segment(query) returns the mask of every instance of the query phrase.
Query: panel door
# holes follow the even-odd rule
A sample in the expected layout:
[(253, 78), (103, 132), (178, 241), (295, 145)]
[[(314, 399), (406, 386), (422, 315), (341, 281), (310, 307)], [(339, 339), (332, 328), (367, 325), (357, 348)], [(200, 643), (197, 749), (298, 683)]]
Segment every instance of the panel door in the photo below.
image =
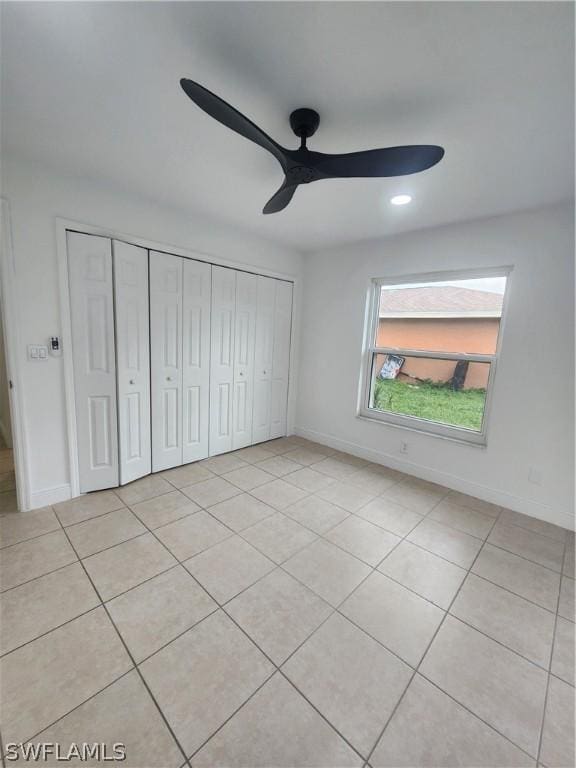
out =
[(117, 420), (112, 261), (112, 248), (110, 239), (96, 236), (67, 232), (68, 265), (71, 311), (72, 339), (80, 489), (82, 493), (117, 486), (119, 478)]
[(257, 276), (243, 272), (238, 271), (236, 275), (236, 302), (235, 325), (234, 366), (233, 399), (233, 436), (232, 445), (233, 449), (238, 449), (252, 444), (253, 395), (254, 385), (254, 357), (255, 335), (257, 292)]
[(150, 330), (152, 433), (152, 467), (154, 472), (182, 464), (182, 316), (183, 258), (172, 255), (150, 251)]
[(148, 253), (146, 249), (118, 241), (113, 241), (113, 255), (115, 310), (119, 457), (119, 478), (121, 486), (151, 472), (150, 389), (149, 320), (148, 271)]
[(183, 269), (183, 379), (182, 400), (183, 422), (183, 464), (208, 457), (209, 443), (210, 322), (211, 304), (211, 264), (200, 262), (184, 258)]
[(271, 399), (271, 393), (273, 358), (274, 332), (275, 280), (264, 276), (257, 276), (257, 304), (254, 372), (254, 398), (252, 439), (254, 444), (270, 439)]
[(276, 280), (274, 323), (274, 334), (271, 396), (270, 439), (286, 436), (287, 428), (288, 383), (289, 377), (291, 329), (292, 317), (292, 283), (280, 280)]
[(211, 456), (232, 450), (233, 424), (232, 420), (233, 402), (235, 313), (236, 295), (236, 270), (213, 265), (212, 270), (210, 383), (210, 427), (209, 450)]

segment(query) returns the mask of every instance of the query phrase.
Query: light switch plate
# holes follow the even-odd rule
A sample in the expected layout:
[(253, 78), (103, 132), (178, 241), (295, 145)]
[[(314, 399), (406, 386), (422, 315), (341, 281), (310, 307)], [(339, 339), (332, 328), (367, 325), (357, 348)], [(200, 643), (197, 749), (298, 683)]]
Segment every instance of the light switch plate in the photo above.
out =
[(48, 357), (48, 349), (47, 345), (28, 345), (27, 349), (28, 355), (28, 359), (35, 362), (43, 362), (47, 361)]

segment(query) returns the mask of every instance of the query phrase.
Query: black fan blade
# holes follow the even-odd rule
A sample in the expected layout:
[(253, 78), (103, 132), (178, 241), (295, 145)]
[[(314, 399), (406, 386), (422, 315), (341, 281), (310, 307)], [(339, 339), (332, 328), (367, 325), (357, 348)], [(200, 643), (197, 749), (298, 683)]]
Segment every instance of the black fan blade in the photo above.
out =
[(222, 99), (197, 83), (183, 77), (180, 81), (181, 86), (190, 99), (214, 119), (246, 138), (266, 149), (276, 157), (284, 169), (287, 166), (283, 148), (279, 145), (250, 120)]
[(315, 152), (311, 165), (327, 177), (392, 177), (413, 174), (427, 169), (438, 163), (444, 155), (444, 148), (433, 145), (410, 145), (363, 151), (348, 154), (332, 155)]
[(263, 210), (264, 214), (276, 213), (284, 209), (288, 205), (291, 200), (298, 185), (299, 184), (289, 184), (286, 179), (283, 185), (279, 189), (266, 204)]

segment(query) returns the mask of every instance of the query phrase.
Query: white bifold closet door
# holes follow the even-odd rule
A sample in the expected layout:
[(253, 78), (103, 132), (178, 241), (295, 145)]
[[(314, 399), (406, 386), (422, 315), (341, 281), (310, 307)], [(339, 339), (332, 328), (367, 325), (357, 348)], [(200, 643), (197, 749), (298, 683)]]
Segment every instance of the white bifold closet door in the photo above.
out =
[(268, 277), (257, 276), (257, 309), (254, 380), (253, 437), (254, 444), (270, 439), (271, 392), (272, 374), (274, 351), (274, 325), (276, 280)]
[(233, 410), (235, 310), (236, 306), (236, 270), (212, 265), (211, 329), (210, 401), (210, 456), (233, 450), (233, 427), (232, 414)]
[(113, 261), (116, 341), (117, 397), (119, 453), (119, 484), (124, 485), (151, 472), (150, 396), (149, 313), (148, 270), (148, 250), (120, 241), (113, 241)]
[(210, 456), (251, 445), (253, 441), (252, 431), (254, 390), (254, 359), (258, 277), (252, 274), (224, 267), (212, 266), (212, 289), (211, 316), (212, 320), (210, 390)]
[(209, 417), (210, 329), (211, 264), (159, 252), (150, 252), (150, 339), (151, 361), (152, 427), (152, 467), (155, 472), (208, 457)]
[(105, 237), (67, 232), (79, 476), (81, 493), (118, 486), (149, 474), (257, 443), (286, 434), (286, 424), (292, 303), (292, 283), (142, 248)]
[(152, 467), (154, 472), (181, 465), (182, 459), (182, 317), (183, 291), (183, 258), (151, 250), (150, 255), (150, 336), (152, 427)]
[(253, 423), (253, 443), (260, 442), (285, 435), (287, 428), (287, 406), (290, 352), (292, 305), (292, 284), (285, 281), (259, 276), (258, 287), (255, 357), (255, 373)]
[(208, 456), (209, 439), (209, 398), (210, 355), (211, 265), (206, 263), (183, 258), (183, 362), (182, 369), (183, 463), (187, 463), (200, 460)]
[(255, 329), (256, 322), (257, 276), (252, 274), (236, 271), (236, 297), (234, 345), (233, 413), (232, 446), (234, 450), (251, 445), (252, 440), (254, 373)]
[(78, 463), (80, 489), (82, 493), (117, 486), (119, 478), (117, 421), (116, 368), (114, 338), (114, 326), (112, 244), (108, 238), (72, 232), (67, 232), (67, 239), (73, 357)]
[(277, 438), (286, 435), (287, 429), (288, 384), (289, 378), (291, 329), (292, 319), (292, 283), (276, 279), (274, 322), (274, 334), (272, 372), (270, 422), (270, 439)]

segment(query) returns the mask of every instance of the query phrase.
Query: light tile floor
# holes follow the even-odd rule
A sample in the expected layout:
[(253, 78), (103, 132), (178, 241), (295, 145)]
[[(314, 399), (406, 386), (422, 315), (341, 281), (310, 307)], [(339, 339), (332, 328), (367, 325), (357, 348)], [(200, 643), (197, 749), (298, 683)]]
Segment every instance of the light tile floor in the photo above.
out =
[(125, 743), (131, 768), (184, 768), (199, 766), (298, 766), (380, 768), (386, 766), (537, 766), (560, 768), (574, 764), (574, 533), (292, 436), (152, 476), (118, 490), (100, 492), (34, 512), (13, 513), (13, 487), (1, 491), (0, 542), (0, 677), (2, 742), (58, 742), (66, 753), (71, 742)]

